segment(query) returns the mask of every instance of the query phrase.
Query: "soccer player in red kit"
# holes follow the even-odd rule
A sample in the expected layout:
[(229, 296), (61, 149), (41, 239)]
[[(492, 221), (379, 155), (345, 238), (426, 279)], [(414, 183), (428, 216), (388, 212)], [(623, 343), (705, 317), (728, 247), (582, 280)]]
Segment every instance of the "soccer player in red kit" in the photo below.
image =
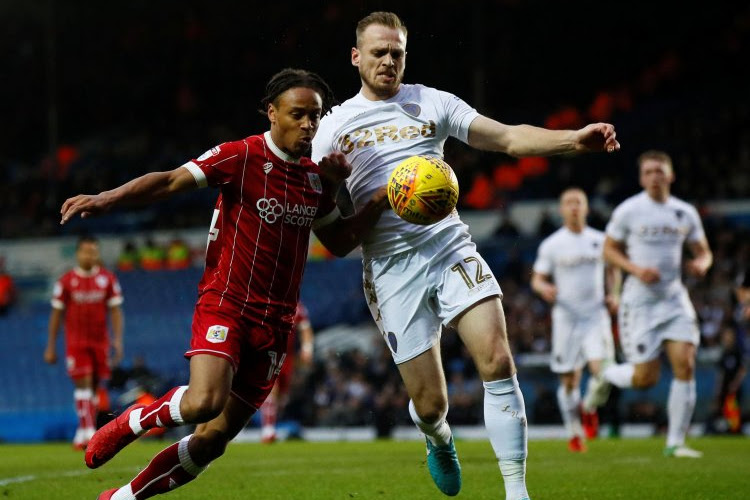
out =
[(299, 338), (299, 359), (304, 367), (308, 367), (312, 364), (314, 345), (313, 337), (314, 333), (309, 318), (307, 310), (303, 303), (299, 301), (294, 320), (296, 335), (290, 335), (288, 340), (286, 357), (274, 387), (261, 407), (261, 442), (266, 443), (272, 443), (276, 441), (276, 424), (279, 412), (286, 404), (294, 373), (296, 343), (296, 338)]
[(121, 306), (123, 299), (119, 283), (115, 275), (99, 265), (99, 245), (95, 238), (86, 236), (78, 241), (76, 252), (77, 267), (64, 274), (55, 284), (51, 302), (52, 308), (48, 329), (48, 341), (44, 356), (45, 363), (53, 364), (57, 362), (56, 342), (60, 324), (64, 320), (67, 371), (74, 384), (74, 400), (79, 423), (73, 442), (74, 449), (84, 449), (96, 430), (97, 394), (101, 382), (110, 378), (110, 341), (107, 328), (107, 314), (110, 314), (113, 337), (112, 345), (114, 354), (111, 360), (115, 366), (120, 363), (123, 353), (123, 316)]
[(322, 114), (330, 108), (333, 98), (329, 87), (318, 75), (302, 70), (286, 69), (270, 78), (262, 104), (270, 123), (270, 131), (214, 147), (201, 156), (173, 170), (146, 174), (110, 191), (68, 199), (61, 208), (62, 224), (77, 214), (85, 217), (124, 203), (148, 202), (207, 185), (221, 188), (220, 224), (211, 226), (209, 242), (218, 241), (220, 249), (217, 266), (205, 269), (193, 318), (191, 346), (185, 355), (190, 361), (189, 385), (174, 388), (149, 406), (133, 405), (95, 434), (86, 451), (86, 465), (96, 469), (150, 428), (198, 424), (193, 434), (162, 450), (128, 485), (101, 493), (100, 500), (142, 499), (167, 492), (194, 479), (210, 462), (222, 455), (228, 442), (243, 428), (268, 395), (283, 364), (298, 298), (311, 232), (340, 217), (333, 198), (339, 185), (351, 170), (342, 155), (333, 154), (323, 158), (318, 166), (307, 157)]

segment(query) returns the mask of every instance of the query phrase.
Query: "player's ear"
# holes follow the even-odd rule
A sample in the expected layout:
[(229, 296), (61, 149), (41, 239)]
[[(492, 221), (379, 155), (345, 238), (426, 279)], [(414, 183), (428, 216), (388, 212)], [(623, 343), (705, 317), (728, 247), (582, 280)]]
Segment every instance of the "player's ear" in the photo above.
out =
[(272, 125), (275, 125), (276, 121), (276, 110), (272, 102), (268, 104), (267, 115), (269, 120)]
[(360, 58), (360, 52), (357, 47), (352, 47), (351, 52), (351, 64), (358, 67), (359, 66)]

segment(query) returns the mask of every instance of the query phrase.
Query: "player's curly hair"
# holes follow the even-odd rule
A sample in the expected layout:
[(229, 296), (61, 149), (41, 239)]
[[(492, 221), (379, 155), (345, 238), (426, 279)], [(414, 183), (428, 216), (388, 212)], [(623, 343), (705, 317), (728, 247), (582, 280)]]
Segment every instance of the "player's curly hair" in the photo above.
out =
[(268, 105), (272, 103), (275, 105), (279, 96), (289, 89), (299, 87), (309, 88), (314, 90), (320, 94), (322, 101), (322, 115), (326, 114), (337, 102), (332, 90), (322, 77), (315, 73), (302, 69), (286, 68), (273, 75), (266, 86), (266, 94), (261, 101), (261, 108), (260, 112), (265, 115), (268, 109)]

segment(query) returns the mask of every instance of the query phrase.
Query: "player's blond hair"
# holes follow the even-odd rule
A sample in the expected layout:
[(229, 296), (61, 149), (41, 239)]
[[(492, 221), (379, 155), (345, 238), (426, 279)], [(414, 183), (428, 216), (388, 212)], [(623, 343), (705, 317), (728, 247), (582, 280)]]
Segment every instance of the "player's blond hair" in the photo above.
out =
[(406, 38), (407, 34), (407, 30), (406, 26), (399, 17), (395, 13), (382, 11), (377, 11), (369, 14), (358, 22), (356, 30), (356, 41), (357, 47), (359, 47), (361, 37), (365, 30), (371, 25), (379, 25), (395, 29), (399, 29)]
[(657, 150), (647, 150), (638, 157), (637, 162), (639, 169), (645, 161), (650, 160), (654, 160), (666, 164), (670, 172), (673, 172), (673, 165), (671, 157), (667, 153), (663, 151)]

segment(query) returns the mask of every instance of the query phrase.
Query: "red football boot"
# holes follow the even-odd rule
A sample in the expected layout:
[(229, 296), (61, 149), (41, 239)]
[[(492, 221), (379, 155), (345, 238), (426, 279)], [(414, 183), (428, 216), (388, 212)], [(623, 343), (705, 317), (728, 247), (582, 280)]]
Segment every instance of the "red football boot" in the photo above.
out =
[(107, 490), (101, 493), (97, 498), (97, 500), (110, 500), (113, 495), (118, 489), (119, 488), (112, 488), (114, 489)]
[(586, 452), (587, 448), (583, 440), (580, 436), (575, 436), (569, 440), (568, 445), (568, 449), (572, 452), (579, 453)]
[(93, 469), (99, 467), (108, 461), (126, 446), (139, 437), (139, 436), (132, 431), (129, 424), (129, 417), (133, 410), (145, 407), (137, 404), (130, 407), (124, 412), (116, 418), (108, 423), (97, 431), (91, 439), (86, 447), (85, 462), (88, 467)]
[(586, 412), (582, 408), (580, 413), (581, 417), (581, 423), (585, 433), (586, 438), (590, 440), (597, 438), (599, 429), (599, 423), (598, 414), (596, 410), (590, 412)]

